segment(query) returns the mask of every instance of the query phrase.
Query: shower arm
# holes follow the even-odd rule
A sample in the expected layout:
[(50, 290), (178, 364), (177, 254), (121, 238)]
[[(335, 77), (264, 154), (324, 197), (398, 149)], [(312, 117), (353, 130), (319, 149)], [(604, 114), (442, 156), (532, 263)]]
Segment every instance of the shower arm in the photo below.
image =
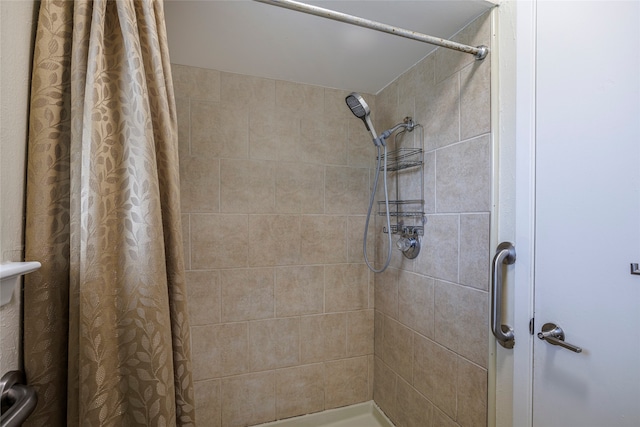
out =
[(397, 130), (404, 127), (406, 131), (410, 132), (414, 130), (415, 124), (411, 117), (406, 117), (403, 123), (400, 123), (389, 129), (385, 131), (378, 137), (373, 139), (374, 145), (379, 146), (386, 146), (386, 139), (390, 136)]
[(481, 60), (485, 58), (489, 52), (489, 47), (482, 45), (475, 47), (401, 28), (355, 16), (307, 4), (291, 0), (253, 0), (255, 1), (285, 8), (358, 26), (403, 37), (430, 44), (474, 55), (477, 60)]

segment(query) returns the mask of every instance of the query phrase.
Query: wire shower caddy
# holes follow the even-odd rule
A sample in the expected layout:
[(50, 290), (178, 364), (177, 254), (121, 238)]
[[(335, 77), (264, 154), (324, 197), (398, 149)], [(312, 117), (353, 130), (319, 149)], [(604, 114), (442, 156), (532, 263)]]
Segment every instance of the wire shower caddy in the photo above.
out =
[[(395, 219), (390, 230), (383, 226), (383, 233), (399, 234), (403, 237), (410, 238), (416, 238), (424, 235), (424, 225), (426, 221), (424, 206), (424, 135), (422, 125), (416, 124), (420, 129), (419, 137), (420, 143), (418, 148), (398, 148), (387, 153), (387, 172), (395, 172), (395, 197), (389, 201), (389, 216)], [(417, 198), (399, 199), (400, 189), (400, 176), (399, 171), (414, 169), (419, 172), (420, 186), (420, 193)], [(378, 215), (382, 216), (386, 215), (385, 201), (378, 201)], [(404, 136), (408, 132), (399, 132), (394, 139), (395, 146), (397, 147), (399, 137)], [(381, 161), (385, 160), (384, 155), (381, 155)]]

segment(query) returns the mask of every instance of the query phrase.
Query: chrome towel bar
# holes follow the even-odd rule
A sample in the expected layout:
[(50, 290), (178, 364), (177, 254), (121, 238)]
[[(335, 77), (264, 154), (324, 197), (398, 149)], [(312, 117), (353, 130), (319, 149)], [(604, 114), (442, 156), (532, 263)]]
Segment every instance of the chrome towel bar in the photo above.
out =
[(8, 371), (0, 380), (0, 399), (3, 408), (8, 407), (0, 417), (0, 427), (19, 427), (31, 414), (35, 410), (37, 403), (37, 394), (33, 387), (25, 385), (24, 374), (20, 371)]

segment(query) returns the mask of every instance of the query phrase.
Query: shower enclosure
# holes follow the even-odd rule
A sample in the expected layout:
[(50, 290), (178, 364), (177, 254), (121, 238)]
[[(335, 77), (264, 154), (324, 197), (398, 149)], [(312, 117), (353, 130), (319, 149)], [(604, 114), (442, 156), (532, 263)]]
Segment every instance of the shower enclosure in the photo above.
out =
[[(488, 295), (492, 149), (490, 99), (490, 60), (478, 61), (471, 55), (438, 49), (376, 94), (360, 94), (371, 109), (370, 128), (389, 129), (408, 116), (424, 127), (389, 143), (406, 149), (424, 147), (424, 173), (391, 175), (389, 188), (400, 188), (399, 200), (423, 186), (425, 221), (419, 256), (411, 260), (394, 248), (389, 267), (378, 275), (368, 270), (363, 258), (363, 240), (369, 197), (376, 173), (376, 150), (366, 126), (346, 110), (345, 99), (351, 92), (175, 64), (173, 70), (179, 119), (182, 203), (198, 420), (207, 425), (234, 426), (253, 425), (373, 400), (397, 426), (436, 425), (484, 426), (487, 422)], [(389, 246), (385, 216), (373, 215), (367, 238), (367, 250), (378, 268), (384, 264)], [(491, 18), (486, 13), (460, 32), (454, 39), (476, 45), (491, 45)], [(375, 199), (385, 200), (379, 188)]]

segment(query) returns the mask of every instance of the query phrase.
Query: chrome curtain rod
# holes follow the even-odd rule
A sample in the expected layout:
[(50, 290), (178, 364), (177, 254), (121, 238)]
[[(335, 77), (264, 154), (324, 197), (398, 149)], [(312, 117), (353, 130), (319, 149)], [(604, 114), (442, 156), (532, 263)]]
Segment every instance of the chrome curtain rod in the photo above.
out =
[(291, 0), (254, 0), (256, 1), (297, 11), (346, 23), (415, 40), (434, 45), (474, 55), (476, 59), (481, 60), (485, 58), (489, 52), (489, 48), (483, 45), (476, 47), (470, 46), (444, 39), (423, 34), (382, 23), (335, 11)]

